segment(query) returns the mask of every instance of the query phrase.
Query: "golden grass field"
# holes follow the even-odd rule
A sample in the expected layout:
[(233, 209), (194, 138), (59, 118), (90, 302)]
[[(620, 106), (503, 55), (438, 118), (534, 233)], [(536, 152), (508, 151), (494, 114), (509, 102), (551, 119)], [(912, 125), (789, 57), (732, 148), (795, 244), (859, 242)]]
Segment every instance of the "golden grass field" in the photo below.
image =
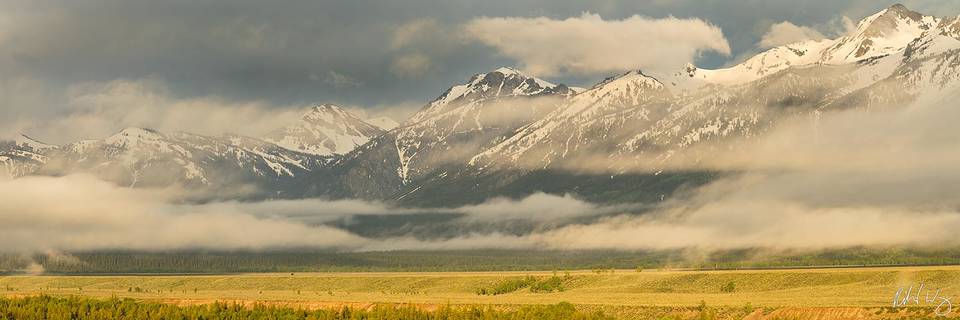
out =
[[(207, 303), (217, 301), (290, 305), (309, 308), (349, 305), (360, 306), (378, 303), (409, 303), (427, 307), (445, 304), (458, 305), (489, 305), (505, 307), (527, 304), (551, 304), (565, 301), (586, 309), (597, 309), (626, 318), (642, 318), (640, 310), (693, 310), (703, 302), (712, 307), (730, 310), (762, 309), (767, 311), (803, 310), (807, 313), (844, 312), (857, 315), (846, 318), (860, 319), (878, 308), (889, 307), (897, 288), (924, 283), (927, 288), (941, 289), (941, 296), (954, 297), (960, 304), (960, 267), (911, 267), (724, 271), (619, 270), (600, 273), (586, 271), (562, 272), (359, 273), (232, 274), (226, 275), (42, 276), (0, 276), (0, 294), (10, 296), (45, 294), (52, 295), (80, 295), (96, 297), (125, 297), (181, 304)], [(495, 296), (476, 294), (477, 288), (494, 286), (508, 279), (517, 279), (529, 275), (546, 278), (556, 275), (565, 278), (562, 292), (536, 293), (526, 289)], [(724, 292), (723, 286), (735, 285), (733, 292)], [(800, 318), (844, 318), (816, 316)]]

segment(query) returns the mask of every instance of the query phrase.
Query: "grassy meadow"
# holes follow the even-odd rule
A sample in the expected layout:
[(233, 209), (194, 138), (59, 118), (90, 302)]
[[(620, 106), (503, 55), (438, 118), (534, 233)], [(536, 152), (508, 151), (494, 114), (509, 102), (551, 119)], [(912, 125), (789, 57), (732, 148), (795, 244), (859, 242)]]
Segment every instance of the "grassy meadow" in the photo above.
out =
[[(251, 306), (255, 304), (312, 309), (350, 307), (367, 308), (384, 304), (417, 305), (428, 309), (446, 306), (481, 306), (505, 309), (534, 305), (550, 305), (567, 302), (584, 311), (600, 311), (618, 318), (643, 319), (675, 316), (679, 319), (700, 317), (705, 309), (713, 310), (718, 318), (736, 318), (794, 312), (800, 318), (809, 318), (809, 313), (837, 312), (863, 316), (900, 315), (902, 311), (887, 310), (898, 288), (924, 283), (929, 289), (940, 289), (942, 296), (949, 297), (960, 292), (960, 267), (911, 267), (714, 271), (634, 270), (531, 272), (306, 273), (191, 275), (43, 276), (15, 275), (0, 277), (0, 296), (15, 297), (44, 295), (106, 298), (117, 297), (185, 306), (223, 302)], [(928, 315), (935, 305), (923, 305), (913, 309)]]

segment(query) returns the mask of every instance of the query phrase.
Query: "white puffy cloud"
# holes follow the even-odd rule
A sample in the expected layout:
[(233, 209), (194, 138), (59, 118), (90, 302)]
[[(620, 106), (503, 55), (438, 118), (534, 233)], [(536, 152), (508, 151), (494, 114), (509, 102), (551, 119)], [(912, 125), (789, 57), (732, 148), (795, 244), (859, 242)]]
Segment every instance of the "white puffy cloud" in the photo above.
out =
[[(292, 221), (258, 216), (229, 208), (175, 205), (179, 193), (174, 190), (149, 190), (121, 188), (89, 176), (78, 175), (63, 177), (30, 177), (0, 182), (0, 232), (0, 251), (22, 252), (56, 250), (131, 249), (138, 250), (161, 250), (185, 248), (255, 249), (310, 246), (317, 247), (355, 247), (363, 244), (363, 239), (342, 230), (321, 226), (310, 226)], [(50, 201), (52, 195), (56, 195), (56, 201)]]
[(424, 75), (430, 69), (432, 65), (430, 56), (418, 53), (411, 53), (409, 54), (404, 54), (394, 59), (391, 65), (390, 71), (399, 77), (404, 78), (416, 78)]
[(467, 37), (495, 48), (503, 55), (518, 61), (526, 71), (543, 76), (559, 74), (564, 72), (576, 74), (600, 74), (639, 68), (650, 70), (670, 71), (696, 59), (699, 54), (708, 51), (730, 54), (731, 50), (721, 30), (717, 27), (701, 19), (681, 19), (673, 17), (658, 19), (634, 16), (621, 20), (605, 20), (597, 14), (584, 13), (580, 16), (560, 20), (544, 17), (529, 18), (519, 17), (482, 17), (467, 22), (463, 27)]
[(758, 47), (765, 49), (809, 40), (820, 40), (825, 38), (825, 35), (813, 28), (805, 26), (799, 26), (787, 21), (773, 24), (766, 33), (762, 37)]
[(397, 77), (409, 79), (422, 78), (430, 72), (440, 69), (442, 62), (453, 54), (463, 43), (453, 31), (433, 18), (417, 18), (396, 26), (389, 44), (389, 48), (393, 55), (390, 66), (390, 73)]

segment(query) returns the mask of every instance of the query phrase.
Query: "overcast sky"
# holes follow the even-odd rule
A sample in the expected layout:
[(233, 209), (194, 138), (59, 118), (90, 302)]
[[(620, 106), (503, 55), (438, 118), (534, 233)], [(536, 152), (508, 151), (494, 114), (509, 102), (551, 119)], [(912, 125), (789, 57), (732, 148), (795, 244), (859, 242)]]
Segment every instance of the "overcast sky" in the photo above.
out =
[[(859, 0), (800, 1), (790, 0), (644, 0), (632, 1), (512, 0), (506, 1), (426, 0), (270, 1), (248, 0), (176, 0), (154, 1), (114, 0), (4, 0), (0, 5), (0, 135), (24, 131), (58, 143), (101, 135), (120, 126), (151, 124), (145, 119), (95, 119), (91, 114), (124, 114), (124, 108), (138, 108), (145, 100), (161, 113), (166, 105), (178, 105), (179, 109), (230, 110), (234, 108), (290, 111), (310, 103), (331, 102), (399, 118), (442, 93), (447, 87), (466, 80), (470, 75), (503, 66), (516, 66), (551, 81), (583, 87), (626, 68), (674, 70), (690, 59), (701, 67), (712, 68), (726, 66), (781, 40), (837, 35), (850, 25), (843, 18), (855, 21), (891, 5), (893, 1)], [(960, 14), (960, 5), (955, 1), (914, 0), (902, 2), (913, 10), (943, 16)]]

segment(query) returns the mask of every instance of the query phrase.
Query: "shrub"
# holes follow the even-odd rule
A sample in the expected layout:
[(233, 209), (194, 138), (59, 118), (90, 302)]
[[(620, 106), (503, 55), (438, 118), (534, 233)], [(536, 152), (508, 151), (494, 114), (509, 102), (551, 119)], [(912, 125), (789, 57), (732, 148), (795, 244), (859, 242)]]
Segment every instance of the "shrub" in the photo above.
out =
[(538, 281), (534, 276), (527, 276), (519, 279), (508, 279), (500, 282), (491, 288), (480, 288), (476, 291), (478, 295), (496, 295), (514, 292), (532, 285)]
[(589, 313), (580, 312), (571, 304), (565, 302), (554, 305), (537, 305), (525, 306), (513, 311), (503, 311), (487, 307), (456, 307), (446, 306), (430, 311), (407, 305), (377, 305), (370, 309), (355, 309), (347, 307), (335, 309), (304, 310), (285, 307), (258, 305), (249, 308), (238, 304), (217, 303), (206, 305), (180, 306), (115, 298), (104, 300), (77, 297), (61, 298), (46, 296), (21, 298), (0, 298), (0, 319), (71, 319), (80, 320), (113, 319), (122, 314), (122, 319), (134, 320), (147, 319), (287, 319), (291, 320), (310, 319), (337, 320), (368, 319), (438, 319), (478, 320), (523, 319), (563, 320), (571, 319), (582, 320), (604, 320), (613, 319), (601, 312)]
[(731, 293), (735, 291), (736, 289), (736, 285), (735, 283), (731, 281), (723, 285), (720, 290), (725, 293)]
[(552, 277), (538, 281), (531, 285), (530, 288), (531, 292), (545, 292), (564, 291), (563, 285), (563, 278), (554, 276)]

